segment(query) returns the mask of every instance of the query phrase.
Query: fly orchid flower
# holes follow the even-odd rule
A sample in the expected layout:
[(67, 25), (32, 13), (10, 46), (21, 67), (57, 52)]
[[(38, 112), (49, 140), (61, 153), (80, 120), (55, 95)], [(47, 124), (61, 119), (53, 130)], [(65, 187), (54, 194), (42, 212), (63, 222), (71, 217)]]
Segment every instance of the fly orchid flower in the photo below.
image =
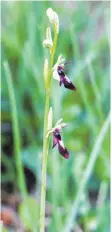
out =
[(63, 69), (65, 65), (63, 62), (66, 60), (60, 55), (58, 59), (56, 64), (54, 65), (53, 70), (53, 78), (59, 81), (61, 87), (62, 85), (63, 84), (65, 88), (72, 90), (76, 90), (76, 88), (73, 84), (65, 74)]
[(48, 138), (49, 135), (53, 133), (53, 144), (52, 148), (54, 148), (58, 143), (58, 148), (59, 152), (64, 158), (68, 159), (69, 157), (69, 153), (65, 146), (61, 137), (61, 129), (67, 126), (67, 124), (62, 122), (63, 120), (64, 119), (60, 119), (56, 124), (55, 127), (49, 130), (48, 131), (46, 137)]

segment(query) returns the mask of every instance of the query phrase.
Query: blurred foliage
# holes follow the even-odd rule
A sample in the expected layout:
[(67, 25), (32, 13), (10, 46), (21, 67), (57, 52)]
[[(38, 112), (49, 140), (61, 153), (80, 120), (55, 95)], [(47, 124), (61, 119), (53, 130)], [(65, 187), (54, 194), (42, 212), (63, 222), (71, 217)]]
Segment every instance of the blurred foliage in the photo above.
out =
[[(75, 93), (59, 87), (58, 82), (52, 80), (52, 90), (51, 103), (54, 113), (54, 124), (59, 118), (63, 117), (68, 126), (64, 131), (64, 141), (70, 153), (70, 160), (65, 160), (59, 154), (56, 148), (52, 151), (51, 146), (48, 159), (47, 190), (46, 200), (52, 204), (52, 215), (48, 224), (49, 232), (56, 232), (61, 231), (66, 215), (70, 209), (71, 202), (74, 200), (83, 173), (98, 135), (105, 120), (109, 112), (109, 95), (110, 93), (109, 84), (109, 2), (95, 1), (86, 2), (81, 1), (75, 2), (68, 1), (60, 2), (53, 1), (36, 2), (32, 1), (24, 2), (2, 2), (2, 45), (1, 49), (2, 55), (2, 61), (7, 60), (11, 70), (16, 102), (22, 145), (21, 154), (24, 167), (34, 174), (36, 181), (36, 186), (30, 191), (37, 191), (40, 195), (42, 142), (44, 113), (45, 93), (43, 75), (43, 66), (44, 58), (48, 55), (47, 50), (43, 48), (42, 42), (45, 37), (45, 32), (48, 25), (48, 20), (46, 16), (46, 8), (51, 7), (58, 13), (60, 21), (60, 30), (56, 54), (56, 58), (62, 53), (70, 62), (67, 74), (74, 83), (77, 89)], [(86, 231), (98, 231), (105, 232), (109, 231), (109, 198), (108, 194), (109, 184), (109, 148), (110, 144), (108, 131), (101, 148), (100, 153), (95, 165), (94, 171), (85, 191), (85, 197), (82, 202), (83, 206), (78, 213), (78, 218), (77, 223)], [(2, 120), (2, 187), (9, 191), (8, 186), (9, 182), (13, 186), (11, 189), (12, 193), (16, 187), (17, 192), (14, 158), (13, 145), (12, 121), (8, 89), (4, 70), (2, 66), (1, 75), (2, 73), (2, 96), (1, 100)], [(107, 191), (104, 200), (97, 211), (96, 202), (100, 186), (104, 181)], [(19, 213), (28, 229), (32, 230), (30, 222), (24, 212), (26, 202), (23, 202)], [(32, 216), (37, 214), (34, 206), (34, 202), (29, 201)], [(26, 171), (26, 176), (29, 186), (33, 186), (30, 177), (28, 178)], [(91, 225), (95, 225), (95, 228), (91, 229)], [(32, 219), (36, 221), (35, 216)]]
[[(36, 200), (32, 199), (34, 198), (28, 197), (25, 201), (20, 204), (19, 209), (19, 214), (21, 218), (21, 219), (24, 223), (25, 227), (30, 230), (34, 231), (35, 228), (37, 228), (38, 218), (39, 215), (38, 214), (39, 210), (38, 212), (38, 206), (36, 202)], [(28, 210), (29, 208), (30, 210), (30, 211)]]

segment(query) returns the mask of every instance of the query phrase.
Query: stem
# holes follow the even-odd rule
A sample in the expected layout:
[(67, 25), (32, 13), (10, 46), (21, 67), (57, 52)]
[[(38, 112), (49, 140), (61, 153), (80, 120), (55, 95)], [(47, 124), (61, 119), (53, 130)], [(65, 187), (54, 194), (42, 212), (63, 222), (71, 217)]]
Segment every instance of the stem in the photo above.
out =
[(5, 61), (3, 65), (4, 65), (5, 72), (6, 76), (7, 83), (9, 94), (10, 102), (11, 106), (12, 118), (13, 136), (14, 136), (14, 146), (15, 158), (17, 173), (18, 182), (18, 186), (20, 191), (23, 195), (24, 198), (27, 194), (26, 182), (25, 181), (24, 171), (21, 158), (21, 148), (20, 133), (18, 124), (17, 113), (15, 97), (13, 85), (12, 81), (11, 74), (9, 67), (8, 62)]
[(43, 149), (42, 166), (42, 179), (41, 194), (41, 198), (40, 215), (40, 232), (43, 232), (44, 231), (45, 217), (45, 204), (46, 188), (46, 178), (47, 166), (47, 162), (48, 148), (49, 142), (48, 144), (48, 139), (46, 138), (46, 134), (48, 122), (48, 118), (49, 106), (50, 96), (50, 92), (47, 94), (46, 95), (45, 111), (44, 122), (44, 134), (43, 145)]
[(51, 53), (50, 62), (50, 69), (48, 75), (48, 83), (46, 87), (46, 98), (45, 107), (44, 124), (44, 132), (43, 145), (43, 149), (42, 166), (42, 178), (41, 195), (40, 212), (40, 232), (44, 232), (45, 224), (45, 206), (46, 188), (46, 183), (47, 165), (47, 160), (49, 144), (49, 140), (50, 139), (46, 138), (46, 134), (48, 126), (48, 117), (50, 101), (50, 93), (51, 85), (52, 69), (54, 60), (54, 56), (56, 48), (58, 34), (57, 33), (55, 28), (54, 31), (54, 41)]

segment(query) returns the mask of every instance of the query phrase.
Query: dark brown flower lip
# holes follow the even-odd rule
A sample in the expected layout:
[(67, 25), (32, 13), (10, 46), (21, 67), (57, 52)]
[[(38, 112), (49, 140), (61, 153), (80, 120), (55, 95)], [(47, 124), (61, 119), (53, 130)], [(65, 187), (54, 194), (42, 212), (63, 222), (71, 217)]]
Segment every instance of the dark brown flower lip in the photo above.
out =
[(58, 149), (60, 153), (64, 158), (68, 159), (70, 155), (69, 154), (68, 149), (67, 151), (66, 147), (61, 146), (60, 142), (58, 145)]
[(53, 144), (52, 148), (54, 148), (58, 143), (58, 148), (59, 152), (64, 158), (68, 159), (69, 157), (69, 153), (65, 146), (64, 145), (63, 140), (61, 138), (60, 131), (58, 129), (55, 129), (54, 133), (53, 131)]

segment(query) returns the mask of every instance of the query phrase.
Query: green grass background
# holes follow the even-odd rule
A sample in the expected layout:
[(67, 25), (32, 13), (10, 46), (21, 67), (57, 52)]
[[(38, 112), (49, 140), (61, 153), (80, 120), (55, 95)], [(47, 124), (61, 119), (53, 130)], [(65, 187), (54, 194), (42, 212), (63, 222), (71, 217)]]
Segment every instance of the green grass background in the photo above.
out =
[[(63, 132), (64, 142), (70, 153), (70, 159), (66, 160), (60, 156), (57, 149), (52, 150), (50, 145), (47, 172), (47, 193), (46, 200), (51, 206), (52, 213), (46, 218), (48, 231), (53, 232), (65, 231), (65, 226), (68, 220), (70, 229), (71, 208), (76, 198), (82, 179), (90, 158), (90, 155), (94, 147), (100, 132), (109, 113), (109, 95), (110, 91), (109, 86), (109, 1), (99, 1), (95, 2), (91, 1), (77, 1), (73, 2), (69, 1), (58, 2), (54, 1), (34, 2), (35, 1), (13, 2), (2, 2), (1, 6), (2, 14), (2, 45), (1, 49), (2, 55), (2, 63), (7, 60), (11, 72), (12, 90), (6, 78), (7, 74), (3, 66), (1, 71), (2, 77), (2, 97), (1, 101), (2, 119), (2, 163), (5, 167), (6, 171), (2, 173), (2, 185), (3, 189), (11, 182), (13, 191), (18, 191), (18, 187), (16, 182), (17, 176), (15, 163), (16, 155), (13, 147), (17, 148), (19, 141), (21, 145), (17, 152), (20, 153), (24, 167), (29, 169), (36, 178), (36, 185), (30, 187), (33, 192), (37, 192), (37, 206), (33, 202), (29, 200), (30, 210), (34, 216), (31, 221), (27, 219), (27, 215), (25, 211), (23, 202), (18, 213), (26, 228), (33, 232), (36, 227), (36, 223), (39, 223), (39, 213), (34, 209), (37, 207), (39, 212), (41, 179), (41, 166), (44, 112), (45, 98), (45, 93), (43, 75), (43, 70), (44, 58), (48, 55), (48, 51), (42, 47), (42, 43), (45, 37), (45, 31), (49, 24), (46, 14), (46, 8), (51, 7), (56, 11), (59, 16), (60, 24), (59, 36), (57, 46), (55, 62), (59, 55), (63, 54), (67, 60), (71, 62), (68, 69), (67, 74), (77, 88), (77, 92), (72, 92), (62, 87), (53, 79), (52, 84), (51, 105), (53, 108), (53, 126), (61, 116), (68, 125)], [(109, 232), (109, 138), (109, 127), (100, 146), (99, 153), (93, 169), (90, 174), (90, 178), (80, 197), (77, 211), (75, 225), (71, 228), (82, 227), (84, 231), (94, 231)], [(14, 121), (13, 112), (14, 108), (13, 104), (15, 104), (17, 111), (16, 119), (18, 122), (18, 133), (13, 134)], [(14, 90), (14, 102), (10, 95)], [(91, 230), (92, 223), (94, 228)], [(12, 142), (10, 138), (12, 135)]]

